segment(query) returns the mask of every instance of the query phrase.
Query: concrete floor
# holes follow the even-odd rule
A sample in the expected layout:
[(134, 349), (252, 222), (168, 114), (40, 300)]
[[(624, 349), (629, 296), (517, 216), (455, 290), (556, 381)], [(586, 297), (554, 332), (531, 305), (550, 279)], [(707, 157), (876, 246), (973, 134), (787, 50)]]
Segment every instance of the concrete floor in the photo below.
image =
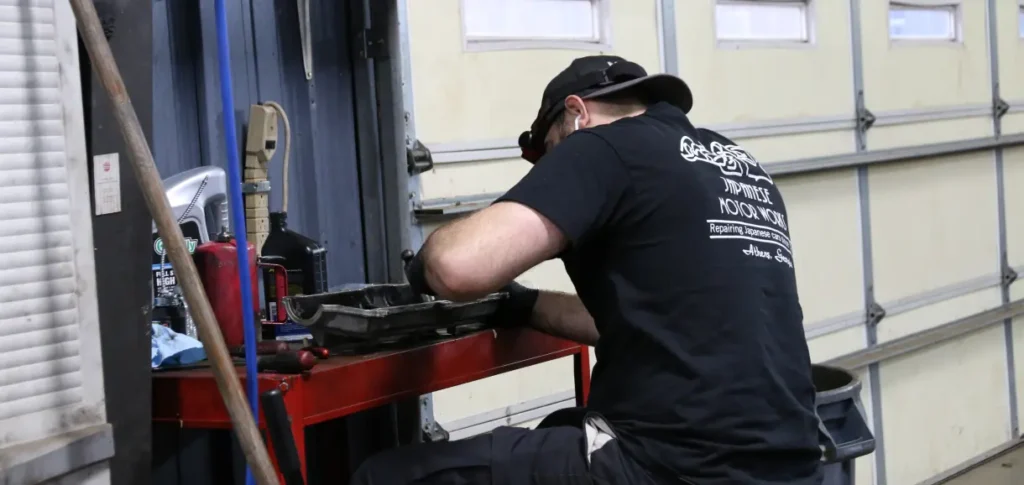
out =
[(1024, 444), (1008, 451), (975, 468), (941, 483), (945, 485), (1024, 485)]

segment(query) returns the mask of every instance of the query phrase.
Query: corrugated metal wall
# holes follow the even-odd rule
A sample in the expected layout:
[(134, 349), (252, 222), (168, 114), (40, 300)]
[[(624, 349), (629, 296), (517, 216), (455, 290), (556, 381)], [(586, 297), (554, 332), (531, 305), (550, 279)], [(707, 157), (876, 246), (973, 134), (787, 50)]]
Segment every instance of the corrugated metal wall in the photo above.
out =
[[(940, 325), (1002, 306), (1024, 296), (1024, 285), (1009, 283), (1012, 268), (1024, 266), (1024, 196), (1013, 189), (1024, 186), (1024, 148), (994, 146), (1020, 143), (1024, 128), (1024, 42), (1021, 38), (1021, 5), (1018, 0), (908, 1), (903, 4), (956, 6), (958, 42), (903, 42), (889, 39), (889, 0), (810, 1), (812, 41), (801, 45), (723, 43), (715, 38), (715, 0), (597, 0), (609, 13), (610, 35), (602, 49), (642, 64), (650, 71), (677, 72), (692, 86), (696, 100), (691, 120), (737, 139), (772, 170), (789, 206), (801, 296), (813, 358), (818, 361), (896, 347), (908, 339), (933, 334)], [(464, 41), (461, 0), (407, 2), (411, 91), (406, 107), (414, 116), (416, 136), (433, 150), (436, 166), (412, 183), (419, 233), (424, 236), (445, 220), (485, 204), (525, 175), (530, 165), (516, 158), (515, 138), (533, 119), (544, 84), (573, 58), (594, 52), (561, 48), (475, 50)], [(858, 460), (858, 484), (910, 484), (925, 480), (1017, 437), (1020, 396), (1014, 377), (1024, 371), (1012, 356), (1024, 352), (1024, 328), (998, 324), (913, 352), (882, 352), (892, 357), (860, 369), (865, 385), (863, 398), (879, 441), (878, 453)], [(541, 411), (570, 402), (571, 362), (565, 359), (434, 394), (436, 419), (463, 434), (505, 422), (520, 423), (536, 418)], [(573, 291), (559, 263), (548, 262), (528, 272), (521, 280), (545, 288)], [(1005, 116), (994, 110), (996, 96), (1010, 104)]]
[[(233, 0), (226, 2), (231, 42), (232, 79), (239, 141), (244, 139), (251, 104), (275, 100), (287, 110), (292, 130), (289, 226), (325, 244), (328, 250), (328, 273), (331, 286), (365, 281), (363, 226), (357, 155), (353, 74), (353, 46), (348, 3), (331, 0), (310, 1), (314, 77), (308, 81), (304, 74), (297, 5), (294, 0)], [(213, 2), (154, 0), (153, 12), (154, 58), (154, 91), (153, 152), (163, 177), (204, 165), (226, 166), (217, 64)], [(281, 161), (284, 149), (283, 137), (270, 168), (271, 210), (280, 210)]]

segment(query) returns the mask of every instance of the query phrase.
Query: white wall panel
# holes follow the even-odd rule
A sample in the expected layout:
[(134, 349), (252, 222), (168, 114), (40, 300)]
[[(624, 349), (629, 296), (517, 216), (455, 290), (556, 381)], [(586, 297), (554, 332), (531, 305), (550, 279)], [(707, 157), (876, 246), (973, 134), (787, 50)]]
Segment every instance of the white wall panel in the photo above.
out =
[(527, 271), (516, 280), (523, 284), (532, 287), (555, 291), (560, 291), (575, 294), (575, 289), (565, 270), (561, 260), (556, 260), (547, 261)]
[(873, 150), (940, 143), (974, 138), (989, 137), (993, 135), (993, 125), (991, 117), (974, 117), (965, 119), (937, 121), (887, 126), (877, 126), (870, 129), (867, 133), (868, 145), (869, 149)]
[[(756, 157), (759, 162), (768, 165), (775, 162), (842, 154), (851, 152), (855, 144), (855, 136), (852, 130), (832, 131), (826, 132), (751, 138), (738, 138), (734, 140), (744, 147), (747, 151)], [(693, 119), (697, 126), (702, 126), (699, 119)]]
[[(1007, 135), (1019, 134), (1024, 133), (1024, 113), (1020, 112), (1013, 112), (1003, 116), (1001, 120), (1001, 130), (1002, 134)], [(1024, 104), (1024, 99), (1017, 100), (1019, 104)], [(1024, 80), (1020, 82), (1024, 85)]]
[(1006, 359), (1003, 327), (993, 327), (955, 340), (882, 363), (880, 367), (882, 404), (887, 474), (887, 483), (904, 485), (917, 483), (949, 469), (1007, 441), (1010, 437)]
[[(529, 170), (532, 165), (519, 158), (436, 164), (434, 169), (422, 174), (422, 199), (427, 199), (503, 192), (520, 180)], [(750, 138), (735, 138), (738, 142), (761, 162), (767, 165), (776, 162), (848, 153), (854, 145), (853, 131), (834, 131), (829, 132)], [(698, 119), (693, 119), (696, 126), (707, 126)]]
[(553, 361), (494, 376), (433, 393), (435, 419), (440, 423), (445, 423), (558, 393), (574, 389), (573, 357), (567, 357)]
[(813, 44), (788, 47), (750, 45), (740, 48), (719, 45), (715, 35), (714, 0), (676, 2), (677, 42), (681, 75), (695, 93), (694, 118), (702, 124), (748, 122), (849, 114), (854, 110), (849, 19), (849, 1), (815, 1), (812, 9), (815, 38)]
[(790, 221), (790, 235), (793, 242), (798, 286), (806, 325), (823, 320), (861, 310), (864, 302), (863, 285), (863, 274), (857, 180), (854, 171), (841, 171), (821, 174), (781, 178), (776, 183), (783, 196)]
[(990, 104), (991, 98), (986, 26), (986, 1), (966, 0), (962, 2), (962, 42), (891, 42), (888, 33), (888, 0), (861, 0), (861, 16), (864, 69), (865, 97), (868, 109), (875, 112), (973, 104)]
[(871, 168), (869, 174), (873, 258), (876, 299), (881, 302), (896, 300), (998, 272), (998, 232), (994, 161), (991, 153), (981, 152), (914, 162), (901, 163)]
[[(1007, 246), (1009, 262), (1012, 266), (1019, 266), (1024, 265), (1024, 147), (1017, 147), (1004, 150), (1004, 178), (1007, 236)], [(1024, 283), (1018, 283), (1017, 286), (1024, 286)]]
[(433, 170), (421, 174), (422, 200), (438, 198), (504, 192), (515, 184), (528, 172), (532, 165), (522, 159), (506, 159), (464, 163), (435, 165)]
[(878, 341), (881, 343), (899, 338), (997, 307), (1002, 306), (1001, 291), (998, 286), (957, 297), (951, 298), (916, 309), (885, 317), (880, 323), (877, 328)]
[[(489, 139), (514, 138), (529, 127), (539, 108), (542, 89), (552, 77), (567, 66), (572, 59), (596, 53), (592, 51), (547, 49), (470, 52), (464, 50), (459, 0), (408, 1), (411, 44), (411, 59), (417, 135), (424, 143), (461, 142)], [(655, 0), (612, 0), (611, 5), (612, 52), (642, 65), (649, 71), (659, 71)]]
[(997, 0), (997, 25), (1001, 96), (1008, 101), (1024, 101), (1024, 40), (1020, 37), (1019, 14), (1020, 2), (1015, 0)]
[[(860, 325), (845, 329), (833, 333), (820, 336), (807, 340), (812, 362), (821, 362), (864, 349), (866, 345), (866, 336), (864, 326)], [(805, 319), (805, 325), (814, 323)]]

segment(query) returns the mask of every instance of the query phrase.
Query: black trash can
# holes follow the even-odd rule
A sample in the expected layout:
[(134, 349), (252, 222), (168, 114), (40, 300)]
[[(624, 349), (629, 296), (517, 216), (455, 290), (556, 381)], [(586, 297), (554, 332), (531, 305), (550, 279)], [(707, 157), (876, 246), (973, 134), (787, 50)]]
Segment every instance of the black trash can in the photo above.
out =
[(815, 364), (812, 369), (813, 380), (816, 391), (816, 411), (820, 420), (819, 437), (823, 453), (825, 479), (822, 485), (852, 485), (854, 481), (854, 459), (872, 453), (875, 448), (874, 436), (867, 424), (866, 419), (860, 399), (861, 383), (855, 375), (845, 369)]

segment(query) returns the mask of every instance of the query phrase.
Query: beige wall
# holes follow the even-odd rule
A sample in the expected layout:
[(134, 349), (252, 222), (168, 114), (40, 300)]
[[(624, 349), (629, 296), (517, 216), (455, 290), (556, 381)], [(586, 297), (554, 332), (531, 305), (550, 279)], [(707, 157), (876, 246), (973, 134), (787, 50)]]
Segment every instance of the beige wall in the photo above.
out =
[[(892, 309), (934, 291), (998, 275), (999, 257), (995, 155), (990, 151), (873, 166), (867, 170), (867, 197), (864, 202), (855, 168), (776, 178), (789, 208), (799, 287), (808, 327), (864, 312), (863, 218), (869, 223), (875, 298)], [(573, 58), (594, 52), (548, 49), (470, 52), (463, 49), (459, 0), (408, 1), (416, 135), (430, 147), (491, 150), (458, 163), (440, 163), (421, 177), (421, 199), (470, 196), (504, 191), (526, 173), (530, 165), (516, 158), (514, 140), (533, 120), (544, 84)], [(802, 47), (756, 46), (734, 47), (714, 40), (713, 0), (675, 0), (676, 52), (681, 74), (696, 94), (692, 120), (699, 126), (736, 128), (813, 118), (854, 119), (854, 92), (849, 0), (813, 0), (814, 43)], [(1002, 326), (993, 328), (880, 364), (878, 370), (888, 483), (904, 485), (927, 479), (1009, 439), (1009, 397), (1006, 346)], [(860, 0), (865, 104), (880, 120), (866, 135), (869, 151), (993, 136), (992, 117), (977, 114), (946, 120), (884, 123), (891, 114), (991, 104), (986, 1), (964, 0), (962, 8), (962, 42), (943, 45), (890, 42), (887, 33), (887, 1)], [(435, 393), (435, 413), (442, 424), (572, 388), (571, 359), (562, 360)], [(878, 342), (888, 342), (1002, 304), (1000, 288), (990, 285), (888, 315), (877, 327)], [(658, 0), (612, 0), (611, 51), (659, 72)], [(852, 153), (856, 146), (852, 128), (784, 135), (735, 138), (767, 165), (799, 159)], [(998, 22), (1002, 98), (1024, 102), (1024, 43), (1017, 36), (1016, 1), (1000, 0)], [(1024, 267), (1024, 194), (1024, 148), (1006, 151), (1005, 171), (1008, 251), (1011, 264)], [(809, 342), (814, 361), (822, 361), (863, 349), (867, 341), (864, 325), (816, 337)], [(559, 262), (548, 262), (524, 274), (519, 281), (542, 288), (573, 291)], [(874, 483), (874, 459), (857, 460), (858, 484)], [(1024, 113), (1012, 113), (1003, 118), (1004, 133), (1024, 133)], [(1017, 349), (1016, 374), (1024, 372), (1024, 328), (1019, 325), (1012, 345)], [(865, 411), (874, 416), (869, 376), (863, 369)], [(1024, 285), (1016, 285), (1013, 298), (1024, 297)], [(862, 219), (862, 201), (871, 209)], [(428, 234), (437, 224), (423, 226)]]

